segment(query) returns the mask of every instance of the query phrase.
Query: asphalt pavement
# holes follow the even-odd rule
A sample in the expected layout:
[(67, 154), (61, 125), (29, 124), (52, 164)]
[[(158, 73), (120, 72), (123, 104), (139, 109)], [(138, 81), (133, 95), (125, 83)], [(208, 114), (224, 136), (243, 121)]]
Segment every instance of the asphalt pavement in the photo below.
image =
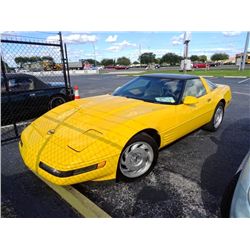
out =
[[(230, 85), (233, 95), (233, 100), (225, 115), (222, 126), (217, 132), (211, 133), (200, 129), (173, 143), (160, 151), (158, 162), (153, 171), (145, 178), (135, 182), (128, 183), (111, 181), (107, 182), (91, 182), (75, 185), (75, 187), (113, 217), (220, 217), (219, 206), (224, 189), (234, 174), (250, 147), (250, 80), (233, 78), (208, 78), (217, 83)], [(16, 141), (2, 145), (1, 149), (2, 157), (2, 217), (80, 217), (76, 212), (25, 167), (20, 157)], [(133, 78), (119, 75), (91, 75), (87, 76), (71, 76), (72, 85), (77, 84), (80, 90), (80, 96), (84, 97), (110, 93), (116, 88)]]

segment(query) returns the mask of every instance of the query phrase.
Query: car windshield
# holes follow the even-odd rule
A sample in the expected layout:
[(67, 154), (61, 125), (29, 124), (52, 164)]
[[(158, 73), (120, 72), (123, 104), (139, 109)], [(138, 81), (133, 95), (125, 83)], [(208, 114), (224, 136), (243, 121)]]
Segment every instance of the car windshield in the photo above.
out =
[(167, 104), (178, 104), (183, 88), (184, 84), (184, 80), (176, 79), (165, 78), (145, 76), (141, 76), (134, 79), (129, 82), (121, 87), (115, 90), (112, 95), (117, 96), (121, 96), (129, 98), (138, 99), (144, 101), (156, 103)]

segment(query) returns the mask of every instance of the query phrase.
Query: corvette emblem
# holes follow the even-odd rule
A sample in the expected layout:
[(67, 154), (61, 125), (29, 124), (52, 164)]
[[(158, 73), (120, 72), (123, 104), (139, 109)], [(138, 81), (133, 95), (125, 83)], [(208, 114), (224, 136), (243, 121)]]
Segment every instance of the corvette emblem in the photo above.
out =
[(50, 135), (51, 135), (55, 133), (55, 129), (52, 129), (48, 131), (47, 134)]

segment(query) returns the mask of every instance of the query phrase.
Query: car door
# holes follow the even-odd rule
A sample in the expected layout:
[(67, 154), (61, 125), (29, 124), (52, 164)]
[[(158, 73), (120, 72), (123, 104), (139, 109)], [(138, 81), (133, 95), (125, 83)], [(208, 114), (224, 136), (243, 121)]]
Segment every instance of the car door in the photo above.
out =
[(209, 122), (210, 118), (210, 110), (209, 105), (212, 100), (211, 93), (207, 91), (201, 80), (198, 78), (196, 79), (191, 79), (186, 81), (185, 87), (183, 95), (182, 100), (187, 96), (194, 96), (199, 100), (196, 104), (189, 105), (181, 103), (182, 104), (177, 105), (177, 119), (179, 126), (179, 131), (180, 137), (202, 126)]
[(36, 105), (37, 105), (35, 97), (35, 91), (34, 82), (31, 77), (25, 76), (20, 76), (16, 75), (18, 76), (13, 76), (10, 78), (8, 80), (10, 103), (12, 108), (12, 112), (15, 119), (15, 122), (23, 121), (29, 119), (34, 118), (34, 114), (36, 111)]
[(12, 107), (10, 101), (10, 97), (7, 90), (6, 91), (6, 86), (7, 82), (5, 82), (5, 80), (1, 75), (1, 126), (8, 125), (12, 123), (13, 123), (13, 118)]
[(44, 113), (48, 111), (48, 108), (51, 95), (52, 92), (48, 85), (43, 82), (39, 79), (37, 77), (31, 76), (31, 78), (34, 83), (34, 90), (30, 91), (32, 92), (31, 100), (34, 105), (35, 105), (36, 109), (37, 117)]

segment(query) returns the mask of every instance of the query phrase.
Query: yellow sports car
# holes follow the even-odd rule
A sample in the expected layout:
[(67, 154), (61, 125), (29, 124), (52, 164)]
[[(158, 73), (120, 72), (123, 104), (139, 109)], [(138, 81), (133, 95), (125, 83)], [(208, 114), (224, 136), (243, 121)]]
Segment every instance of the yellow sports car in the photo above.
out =
[(144, 176), (150, 172), (156, 163), (159, 149), (202, 126), (211, 131), (217, 130), (222, 123), (224, 112), (231, 100), (231, 91), (229, 86), (215, 84), (201, 77), (189, 75), (167, 74), (149, 74), (135, 78), (110, 94), (80, 99), (66, 103), (51, 110), (30, 124), (22, 133), (19, 148), (24, 162), (30, 169), (46, 179), (58, 185), (67, 185), (92, 180), (98, 181), (114, 179), (133, 180)]

